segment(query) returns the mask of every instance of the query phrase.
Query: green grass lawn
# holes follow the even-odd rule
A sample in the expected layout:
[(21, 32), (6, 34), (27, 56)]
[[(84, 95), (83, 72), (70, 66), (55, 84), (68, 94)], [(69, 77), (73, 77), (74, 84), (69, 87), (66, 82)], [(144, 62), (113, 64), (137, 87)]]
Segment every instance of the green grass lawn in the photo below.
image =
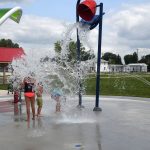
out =
[[(102, 95), (119, 96), (130, 96), (141, 97), (145, 97), (150, 98), (150, 74), (103, 74), (101, 75), (100, 84), (100, 94)], [(86, 94), (89, 95), (95, 95), (96, 85), (95, 87), (96, 82), (96, 78), (95, 75), (90, 75), (88, 79), (87, 77), (85, 84), (86, 88)]]
[[(101, 74), (100, 85), (100, 95), (119, 96), (130, 96), (141, 97), (145, 97), (150, 98), (150, 74), (139, 74), (135, 73), (131, 74), (122, 73), (120, 74)], [(96, 75), (94, 74), (90, 75), (89, 76), (85, 81), (86, 93), (88, 95), (95, 95), (96, 91)], [(7, 85), (0, 85), (0, 90), (7, 90)]]
[(0, 85), (0, 90), (7, 90), (8, 85), (6, 83), (5, 85), (1, 84)]

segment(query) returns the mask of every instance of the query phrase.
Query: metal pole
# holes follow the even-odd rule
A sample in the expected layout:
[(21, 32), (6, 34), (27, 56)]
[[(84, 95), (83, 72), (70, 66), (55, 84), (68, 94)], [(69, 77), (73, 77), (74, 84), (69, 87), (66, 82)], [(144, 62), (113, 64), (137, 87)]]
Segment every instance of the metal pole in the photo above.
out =
[[(84, 108), (84, 106), (82, 106), (82, 96), (81, 91), (82, 93), (81, 89), (82, 91), (82, 85), (81, 80), (79, 67), (81, 59), (80, 56), (80, 41), (78, 32), (78, 28), (77, 30), (77, 63), (78, 71), (79, 85), (79, 96), (78, 94), (79, 98), (79, 103), (77, 107), (82, 108)], [(80, 22), (79, 21), (79, 16), (77, 11), (78, 5), (79, 5), (81, 0), (78, 0), (76, 6), (76, 23)]]
[(95, 106), (93, 110), (94, 111), (102, 111), (102, 110), (99, 106), (99, 100), (100, 86), (100, 71), (101, 57), (101, 50), (102, 36), (102, 27), (103, 13), (104, 15), (103, 10), (103, 3), (100, 3), (100, 8), (99, 13), (101, 20), (100, 18), (99, 27), (98, 44), (98, 49), (97, 64), (97, 69), (96, 84), (96, 97)]
[(138, 62), (138, 50), (140, 49), (137, 49), (137, 64)]

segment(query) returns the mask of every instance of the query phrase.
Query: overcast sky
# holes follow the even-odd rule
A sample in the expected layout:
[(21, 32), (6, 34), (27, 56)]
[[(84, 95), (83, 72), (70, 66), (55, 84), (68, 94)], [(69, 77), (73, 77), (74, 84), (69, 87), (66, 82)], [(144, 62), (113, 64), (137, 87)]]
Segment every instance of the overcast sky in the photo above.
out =
[[(47, 50), (51, 51), (55, 42), (63, 38), (62, 34), (67, 30), (67, 26), (75, 23), (75, 16), (76, 0), (60, 0), (56, 1), (48, 0), (0, 0), (0, 8), (8, 8), (16, 6), (20, 6), (23, 10), (23, 15), (19, 24), (17, 24), (11, 20), (7, 20), (4, 24), (0, 26), (0, 38), (7, 38), (11, 39), (15, 42), (20, 43), (18, 44), (26, 50), (38, 49), (36, 51), (43, 51)], [(105, 13), (103, 21), (103, 26), (102, 53), (108, 52), (112, 52), (119, 55), (123, 56), (127, 54), (131, 54), (139, 49), (139, 57), (150, 53), (150, 4), (149, 0), (103, 0)], [(97, 55), (97, 41), (98, 32), (97, 28), (92, 30), (88, 39), (89, 44), (94, 50)], [(102, 1), (96, 0), (97, 4)]]

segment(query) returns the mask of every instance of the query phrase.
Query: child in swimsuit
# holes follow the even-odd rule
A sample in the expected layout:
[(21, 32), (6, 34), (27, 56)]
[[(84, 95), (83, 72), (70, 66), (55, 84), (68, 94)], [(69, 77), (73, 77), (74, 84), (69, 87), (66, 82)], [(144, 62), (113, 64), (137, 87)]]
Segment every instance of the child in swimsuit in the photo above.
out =
[(59, 88), (54, 88), (51, 94), (51, 98), (55, 100), (56, 102), (56, 112), (60, 112), (61, 110), (61, 99), (60, 98), (63, 94), (62, 90)]
[(41, 115), (41, 111), (43, 104), (42, 94), (43, 92), (43, 87), (42, 83), (38, 83), (37, 89), (36, 93), (37, 97), (36, 99), (38, 107), (37, 110), (37, 116), (40, 116)]
[(25, 77), (23, 81), (24, 93), (26, 104), (27, 117), (27, 121), (30, 121), (30, 104), (32, 109), (32, 113), (33, 117), (32, 118), (34, 121), (35, 117), (35, 93), (34, 91), (35, 81), (34, 79), (30, 77), (26, 77), (26, 79)]

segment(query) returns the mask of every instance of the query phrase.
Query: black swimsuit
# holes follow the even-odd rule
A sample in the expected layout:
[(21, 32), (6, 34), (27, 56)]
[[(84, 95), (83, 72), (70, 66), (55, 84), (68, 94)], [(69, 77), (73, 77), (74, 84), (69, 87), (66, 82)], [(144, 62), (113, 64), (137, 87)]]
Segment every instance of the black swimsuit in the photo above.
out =
[(24, 92), (26, 93), (27, 92), (34, 92), (33, 89), (34, 83), (29, 83), (25, 82)]

